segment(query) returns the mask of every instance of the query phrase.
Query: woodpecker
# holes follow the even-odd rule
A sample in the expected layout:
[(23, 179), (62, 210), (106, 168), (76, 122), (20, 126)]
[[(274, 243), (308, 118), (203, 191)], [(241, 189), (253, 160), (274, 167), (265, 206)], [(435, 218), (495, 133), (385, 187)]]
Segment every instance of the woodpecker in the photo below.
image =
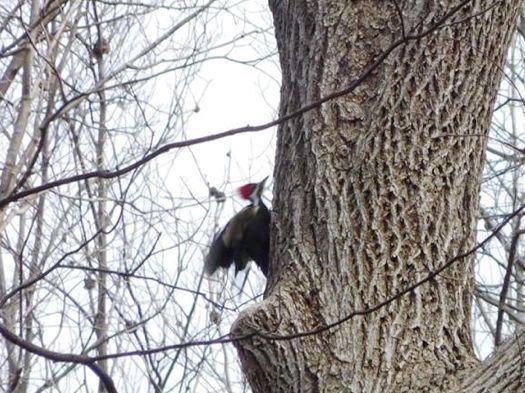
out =
[(228, 269), (234, 262), (235, 266), (235, 275), (246, 267), (250, 260), (254, 260), (266, 277), (268, 273), (269, 241), (270, 212), (263, 202), (261, 196), (267, 177), (259, 183), (249, 183), (238, 188), (238, 192), (241, 197), (252, 202), (231, 218), (224, 228), (214, 239), (205, 262), (205, 272), (211, 276), (219, 267)]

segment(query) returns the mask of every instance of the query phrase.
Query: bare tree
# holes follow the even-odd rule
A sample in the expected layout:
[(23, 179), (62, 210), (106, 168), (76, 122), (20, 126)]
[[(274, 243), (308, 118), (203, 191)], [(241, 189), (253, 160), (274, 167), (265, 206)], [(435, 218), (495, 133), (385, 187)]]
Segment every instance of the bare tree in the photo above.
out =
[[(235, 48), (250, 44), (259, 49), (269, 30), (238, 18), (248, 11), (248, 4), (216, 0), (123, 2), (50, 0), (3, 1), (0, 7), (0, 150), (5, 151), (0, 164), (0, 331), (3, 337), (0, 347), (0, 385), (14, 392), (70, 391), (80, 389), (88, 391), (215, 391), (219, 385), (232, 392), (246, 385), (239, 374), (229, 370), (238, 368), (231, 349), (208, 347), (162, 349), (165, 345), (224, 334), (241, 301), (231, 299), (239, 290), (231, 287), (203, 291), (206, 282), (201, 273), (202, 254), (219, 220), (215, 214), (225, 205), (211, 200), (207, 192), (209, 177), (203, 173), (197, 192), (183, 184), (188, 169), (199, 170), (197, 161), (173, 154), (160, 157), (171, 148), (161, 149), (176, 141), (188, 145), (187, 123), (202, 110), (201, 96), (206, 89), (206, 82), (196, 77), (204, 65), (215, 59), (256, 67), (273, 49), (237, 61)], [(223, 17), (242, 22), (237, 29), (220, 30)], [(251, 280), (246, 288), (256, 284), (247, 298), (261, 292), (260, 281)], [(217, 364), (229, 372), (217, 372)], [(232, 178), (226, 173), (224, 182)]]
[[(472, 261), (475, 250), (486, 245), (488, 238), (475, 245), (474, 232), (478, 215), (479, 188), (491, 114), (507, 50), (522, 1), (335, 2), (331, 1), (271, 1), (283, 76), (280, 115), (288, 120), (279, 127), (275, 173), (272, 266), (266, 300), (241, 314), (233, 328), (243, 367), (254, 392), (427, 391), (464, 391), (517, 392), (524, 386), (522, 350), (525, 338), (518, 336), (492, 359), (480, 364), (474, 355), (471, 333), (471, 305), (474, 293)], [(524, 206), (518, 203), (509, 215), (499, 218), (489, 237), (496, 236), (504, 225), (522, 213)], [(306, 113), (302, 109), (317, 108)]]

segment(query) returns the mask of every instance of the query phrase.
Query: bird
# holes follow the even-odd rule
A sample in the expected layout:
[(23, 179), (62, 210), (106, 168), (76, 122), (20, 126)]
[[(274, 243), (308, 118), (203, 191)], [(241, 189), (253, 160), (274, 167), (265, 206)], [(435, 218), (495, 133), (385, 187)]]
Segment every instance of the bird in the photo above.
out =
[(235, 267), (235, 275), (246, 267), (249, 261), (253, 260), (267, 278), (269, 267), (269, 233), (271, 214), (261, 198), (267, 177), (258, 183), (248, 183), (238, 188), (238, 194), (244, 199), (250, 201), (249, 205), (245, 207), (229, 220), (225, 226), (215, 237), (210, 247), (209, 252), (205, 260), (204, 270), (210, 277), (220, 268), (228, 269), (233, 263)]

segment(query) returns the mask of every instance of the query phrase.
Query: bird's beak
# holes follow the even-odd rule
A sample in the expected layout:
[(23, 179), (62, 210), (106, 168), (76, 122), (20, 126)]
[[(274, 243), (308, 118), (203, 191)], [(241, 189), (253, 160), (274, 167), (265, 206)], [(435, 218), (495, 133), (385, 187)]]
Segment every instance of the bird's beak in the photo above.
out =
[(259, 183), (258, 187), (261, 189), (264, 189), (265, 183), (269, 176), (267, 176)]
[[(264, 189), (265, 183), (269, 176), (266, 176), (262, 181), (257, 184), (252, 194), (253, 195), (255, 195), (255, 198), (260, 199), (261, 196)], [(254, 201), (253, 198), (252, 201)]]

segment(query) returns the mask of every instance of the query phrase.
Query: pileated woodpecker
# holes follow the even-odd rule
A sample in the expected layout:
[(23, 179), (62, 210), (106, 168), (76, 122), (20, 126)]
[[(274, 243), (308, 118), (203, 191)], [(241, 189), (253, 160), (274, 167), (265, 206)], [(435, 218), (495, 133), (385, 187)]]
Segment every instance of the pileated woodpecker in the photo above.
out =
[(239, 187), (238, 192), (242, 198), (251, 201), (250, 205), (246, 206), (229, 221), (221, 232), (216, 236), (211, 245), (210, 250), (205, 262), (205, 272), (211, 276), (219, 267), (228, 269), (235, 262), (235, 274), (244, 269), (250, 260), (254, 260), (266, 277), (268, 273), (270, 212), (261, 199), (261, 196), (267, 177), (259, 183), (252, 183)]

